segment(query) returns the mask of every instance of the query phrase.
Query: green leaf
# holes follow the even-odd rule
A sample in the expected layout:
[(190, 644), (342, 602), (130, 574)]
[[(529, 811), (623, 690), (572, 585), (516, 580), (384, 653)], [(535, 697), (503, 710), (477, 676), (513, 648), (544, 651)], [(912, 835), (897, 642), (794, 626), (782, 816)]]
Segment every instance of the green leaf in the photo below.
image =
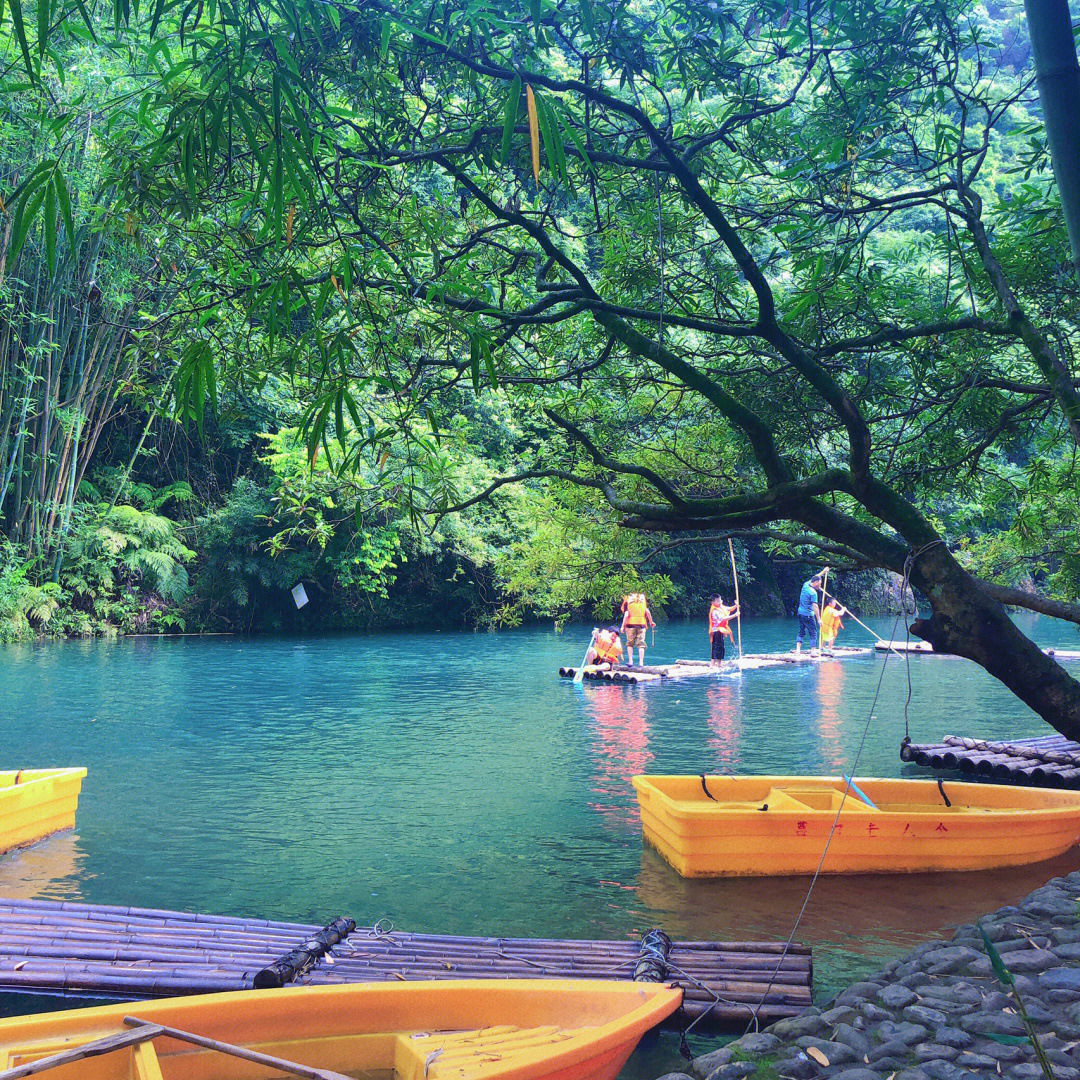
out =
[(55, 184), (49, 183), (45, 189), (45, 204), (43, 228), (46, 250), (46, 258), (50, 277), (54, 277), (56, 268), (56, 199)]
[(75, 232), (68, 188), (63, 174), (57, 169), (54, 174), (53, 181), (69, 245), (73, 254), (75, 247)]
[(515, 125), (519, 113), (522, 84), (522, 79), (516, 74), (510, 85), (509, 92), (505, 108), (501, 148), (499, 162), (500, 166), (505, 165), (509, 157)]
[(22, 9), (21, 0), (11, 0), (11, 11), (13, 27), (21, 50), (28, 75), (32, 82), (36, 83), (38, 77), (33, 64), (28, 46)]
[(1026, 1036), (1014, 1035), (986, 1032), (973, 1032), (978, 1037), (985, 1038), (1000, 1044), (1014, 1046), (1030, 1044), (1030, 1039)]
[(43, 58), (49, 35), (49, 29), (52, 11), (50, 0), (37, 0), (38, 55)]
[(22, 200), (17, 208), (13, 225), (8, 257), (13, 262), (21, 249), (31, 226), (42, 204), (45, 194), (45, 190), (40, 188), (27, 199)]
[(581, 13), (583, 26), (586, 32), (591, 35), (594, 31), (595, 26), (592, 8), (591, 0), (579, 0), (579, 6)]
[(480, 371), (481, 357), (479, 338), (475, 335), (470, 335), (470, 355), (471, 375), (474, 392), (479, 396), (481, 379)]
[(1010, 986), (1014, 984), (1014, 977), (1002, 961), (1001, 957), (993, 943), (986, 933), (984, 928), (979, 923), (979, 930), (996, 976), (1003, 985)]

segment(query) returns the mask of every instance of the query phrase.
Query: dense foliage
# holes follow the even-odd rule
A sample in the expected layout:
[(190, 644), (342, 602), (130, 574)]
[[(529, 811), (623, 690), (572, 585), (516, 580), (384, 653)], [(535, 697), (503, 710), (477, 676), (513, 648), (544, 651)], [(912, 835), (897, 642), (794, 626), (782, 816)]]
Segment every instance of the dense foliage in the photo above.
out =
[[(330, 3), (312, 0), (96, 6), (45, 1), (7, 14), (7, 287), (12, 316), (3, 372), (3, 517), (23, 587), (59, 586), (88, 550), (118, 563), (110, 589), (138, 580), (169, 604), (190, 549), (199, 617), (242, 625), (254, 602), (289, 618), (287, 587), (298, 578), (321, 583), (324, 614), (356, 626), (408, 577), (422, 616), (454, 609), (504, 619), (606, 604), (632, 581), (677, 600), (695, 560), (713, 584), (723, 563), (714, 537), (741, 536), (744, 562), (824, 556), (851, 569), (905, 572), (931, 602), (923, 634), (982, 663), (1038, 710), (1080, 719), (1080, 689), (1008, 626), (1001, 600), (1077, 617), (1076, 608), (1028, 596), (1033, 579), (1060, 602), (1076, 598), (1076, 284), (1040, 122), (1022, 12), (1017, 3), (743, 0)], [(134, 489), (189, 479), (195, 499), (178, 507), (178, 538), (130, 527), (139, 545), (106, 542)], [(14, 622), (44, 620), (20, 600)]]

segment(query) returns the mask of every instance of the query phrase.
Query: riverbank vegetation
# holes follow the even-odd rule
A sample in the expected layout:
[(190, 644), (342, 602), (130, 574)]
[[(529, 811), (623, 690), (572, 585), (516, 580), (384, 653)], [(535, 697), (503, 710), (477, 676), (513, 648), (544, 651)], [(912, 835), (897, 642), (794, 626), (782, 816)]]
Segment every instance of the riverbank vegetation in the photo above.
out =
[[(854, 573), (908, 575), (931, 609), (917, 629), (937, 646), (976, 659), (1043, 715), (1080, 730), (1080, 687), (1011, 625), (1003, 601), (1079, 620), (1075, 456), (1076, 279), (1043, 131), (1023, 9), (1016, 3), (745, 0), (646, 2), (316, 2), (87, 4), (45, 0), (6, 11), (0, 152), (4, 183), (0, 429), (3, 631), (403, 624), (493, 621), (597, 611), (638, 581), (677, 611), (726, 581), (723, 539), (732, 534), (763, 593), (786, 594), (805, 561), (821, 558)], [(315, 603), (297, 615), (288, 590), (302, 579)]]

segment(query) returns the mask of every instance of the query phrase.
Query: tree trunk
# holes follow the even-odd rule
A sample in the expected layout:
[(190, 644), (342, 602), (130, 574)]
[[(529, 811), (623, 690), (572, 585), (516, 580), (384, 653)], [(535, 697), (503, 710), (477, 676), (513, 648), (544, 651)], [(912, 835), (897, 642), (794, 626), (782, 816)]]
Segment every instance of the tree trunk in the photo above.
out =
[(1080, 741), (1080, 684), (1015, 626), (1002, 603), (992, 596), (987, 588), (958, 564), (942, 543), (920, 554), (912, 563), (909, 580), (931, 601), (932, 617), (912, 623), (911, 631), (931, 643), (936, 650), (955, 654), (975, 661), (1006, 686), (1052, 726), (1068, 738)]
[(1080, 280), (1080, 73), (1072, 31), (1068, 0), (1024, 0), (1039, 91), (1053, 168), (1070, 240), (1074, 270)]

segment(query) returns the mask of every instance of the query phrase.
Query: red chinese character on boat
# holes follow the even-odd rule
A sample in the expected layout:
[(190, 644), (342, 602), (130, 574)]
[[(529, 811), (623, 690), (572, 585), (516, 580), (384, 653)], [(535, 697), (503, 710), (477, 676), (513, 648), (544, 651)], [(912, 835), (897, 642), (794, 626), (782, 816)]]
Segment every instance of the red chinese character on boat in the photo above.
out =
[(807, 822), (803, 820), (796, 822), (796, 832), (797, 836), (807, 836)]
[(876, 823), (870, 822), (872, 823), (868, 823), (868, 834), (872, 836), (879, 831), (879, 827)]
[(944, 826), (943, 822), (939, 822), (936, 827), (935, 831), (940, 832), (946, 832), (949, 830)]
[(910, 823), (906, 823), (903, 832), (903, 834), (907, 834), (911, 828), (911, 827)]

